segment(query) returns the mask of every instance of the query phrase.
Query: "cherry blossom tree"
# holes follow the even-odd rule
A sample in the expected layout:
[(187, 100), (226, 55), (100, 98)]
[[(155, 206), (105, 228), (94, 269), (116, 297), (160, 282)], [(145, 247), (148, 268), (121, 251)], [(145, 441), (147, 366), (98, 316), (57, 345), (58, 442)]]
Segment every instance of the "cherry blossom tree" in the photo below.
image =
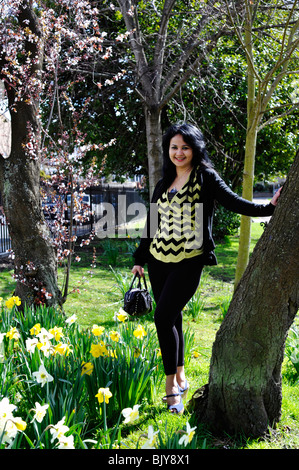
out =
[[(106, 33), (100, 30), (97, 9), (88, 0), (58, 0), (55, 4), (45, 1), (37, 4), (32, 0), (13, 0), (8, 3), (4, 1), (0, 2), (1, 32), (0, 79), (4, 82), (11, 116), (11, 152), (9, 158), (0, 157), (0, 187), (3, 198), (4, 209), (10, 232), (15, 267), (16, 293), (26, 304), (63, 304), (68, 294), (68, 273), (62, 291), (57, 282), (57, 263), (65, 260), (69, 268), (76, 238), (71, 221), (89, 216), (74, 210), (76, 205), (80, 210), (80, 196), (87, 184), (95, 183), (101, 170), (94, 163), (83, 172), (82, 159), (90, 147), (77, 126), (83, 114), (90, 111), (88, 98), (75, 106), (74, 101), (76, 97), (74, 91), (76, 84), (84, 80), (84, 75), (94, 73), (98, 62), (108, 60), (112, 53), (112, 42), (105, 44)], [(55, 206), (56, 216), (50, 229), (44, 217), (41, 201), (41, 167), (47, 177), (43, 180), (42, 193), (48, 197), (49, 190), (55, 188), (54, 197), (61, 202)], [(70, 225), (65, 222), (67, 192), (71, 194)], [(110, 77), (104, 86), (120, 78), (121, 74), (116, 77)], [(92, 144), (100, 150), (105, 148), (104, 143)], [(100, 85), (94, 80), (95, 88)]]

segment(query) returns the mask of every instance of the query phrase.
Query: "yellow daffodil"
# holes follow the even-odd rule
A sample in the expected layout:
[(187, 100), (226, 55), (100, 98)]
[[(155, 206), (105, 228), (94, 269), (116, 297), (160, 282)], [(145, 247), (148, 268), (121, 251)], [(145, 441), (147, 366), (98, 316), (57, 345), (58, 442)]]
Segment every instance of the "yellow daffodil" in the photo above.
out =
[(72, 351), (69, 345), (65, 343), (61, 343), (61, 342), (57, 344), (54, 349), (54, 353), (57, 353), (61, 355), (68, 356)]
[(97, 324), (94, 324), (91, 331), (92, 331), (92, 332), (95, 336), (99, 336), (104, 332), (105, 328), (106, 327), (95, 325)]
[(200, 354), (199, 353), (198, 351), (194, 351), (193, 354), (193, 356), (194, 358), (198, 358)]
[(21, 301), (19, 297), (17, 296), (13, 296), (7, 300), (6, 303), (5, 302), (7, 308), (13, 308), (14, 305), (18, 305), (17, 306), (21, 305)]
[(116, 319), (120, 322), (126, 322), (124, 321), (128, 320), (128, 315), (121, 307), (118, 312), (115, 315), (115, 319)]
[(40, 323), (35, 324), (30, 330), (30, 333), (31, 335), (35, 335), (39, 334), (41, 330), (41, 326)]
[(6, 338), (7, 336), (10, 340), (15, 339), (13, 340), (18, 340), (20, 337), (20, 335), (16, 327), (12, 327), (6, 334)]
[(119, 332), (115, 331), (111, 331), (110, 333), (110, 337), (112, 341), (119, 342), (120, 338), (120, 336)]
[(90, 376), (92, 374), (94, 367), (92, 363), (88, 362), (82, 362), (81, 367), (81, 376), (85, 374)]
[(98, 399), (98, 401), (100, 404), (104, 402), (104, 399), (106, 404), (110, 403), (109, 402), (109, 400), (112, 396), (112, 393), (110, 392), (109, 388), (100, 388), (99, 390), (98, 388), (98, 393), (95, 395)]
[(54, 337), (56, 341), (60, 341), (60, 339), (64, 336), (62, 332), (62, 327), (59, 327), (55, 326), (55, 327), (49, 330), (49, 331)]
[(133, 334), (136, 338), (143, 339), (143, 337), (147, 335), (147, 334), (143, 327), (139, 324), (135, 330), (134, 330)]
[(13, 422), (19, 431), (24, 431), (26, 429), (27, 425), (25, 421), (24, 421), (19, 417), (14, 417), (13, 420)]
[(92, 344), (91, 347), (90, 354), (91, 352), (92, 356), (96, 358), (100, 356), (104, 356), (108, 355), (108, 351), (103, 341), (99, 341), (101, 342), (98, 344)]

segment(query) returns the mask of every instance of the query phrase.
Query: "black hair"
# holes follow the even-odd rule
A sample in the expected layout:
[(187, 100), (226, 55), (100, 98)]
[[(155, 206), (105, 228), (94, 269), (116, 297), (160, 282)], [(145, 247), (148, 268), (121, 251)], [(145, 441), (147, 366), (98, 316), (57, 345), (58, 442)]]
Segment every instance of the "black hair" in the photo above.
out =
[(176, 135), (180, 134), (185, 142), (192, 148), (193, 153), (192, 164), (194, 168), (204, 166), (204, 167), (213, 168), (213, 166), (206, 149), (206, 144), (202, 132), (194, 125), (187, 123), (180, 124), (175, 124), (168, 128), (168, 129), (163, 136), (162, 144), (163, 156), (163, 180), (170, 184), (175, 178), (176, 174), (176, 167), (170, 159), (169, 156), (169, 148), (171, 139)]

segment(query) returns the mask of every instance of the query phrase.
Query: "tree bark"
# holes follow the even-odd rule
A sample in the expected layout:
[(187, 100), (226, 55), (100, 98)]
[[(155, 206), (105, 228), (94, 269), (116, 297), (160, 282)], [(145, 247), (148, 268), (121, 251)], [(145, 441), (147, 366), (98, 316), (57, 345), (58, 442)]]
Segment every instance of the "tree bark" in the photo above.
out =
[(201, 421), (209, 424), (214, 433), (227, 432), (231, 434), (242, 432), (245, 436), (256, 437), (264, 435), (270, 426), (274, 426), (280, 420), (282, 396), (281, 372), (286, 336), (299, 308), (299, 187), (298, 183), (299, 173), (299, 152), (298, 152), (271, 220), (256, 246), (246, 270), (235, 292), (228, 312), (217, 334), (213, 347), (208, 384), (195, 392), (190, 402), (190, 409), (196, 413)]
[(49, 304), (61, 304), (61, 295), (57, 283), (57, 263), (53, 242), (42, 212), (40, 192), (40, 136), (41, 132), (39, 121), (39, 90), (38, 86), (42, 66), (43, 50), (42, 36), (37, 18), (33, 11), (32, 2), (24, 1), (21, 7), (18, 20), (20, 25), (24, 26), (26, 20), (29, 28), (40, 39), (35, 43), (26, 42), (25, 49), (31, 61), (31, 66), (27, 76), (23, 78), (25, 84), (21, 99), (16, 95), (18, 85), (5, 83), (11, 114), (11, 155), (6, 159), (0, 158), (0, 181), (5, 213), (9, 228), (14, 256), (16, 285), (15, 294), (21, 298), (23, 304), (29, 305), (42, 303)]
[(159, 180), (162, 176), (162, 157), (161, 153), (162, 143), (161, 115), (161, 110), (157, 107), (150, 107), (144, 103), (145, 114), (146, 128), (147, 145), (148, 161), (148, 169), (149, 189), (150, 197), (152, 196), (155, 186)]

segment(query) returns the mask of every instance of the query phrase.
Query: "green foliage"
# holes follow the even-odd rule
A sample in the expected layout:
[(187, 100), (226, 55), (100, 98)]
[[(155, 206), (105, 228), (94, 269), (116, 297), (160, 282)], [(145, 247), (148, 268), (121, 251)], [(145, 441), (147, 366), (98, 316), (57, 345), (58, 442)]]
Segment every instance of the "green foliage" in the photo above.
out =
[(214, 217), (213, 230), (213, 234), (214, 238), (218, 241), (223, 240), (224, 237), (228, 235), (234, 235), (238, 230), (240, 223), (240, 215), (231, 212), (226, 209), (222, 206), (217, 206)]

